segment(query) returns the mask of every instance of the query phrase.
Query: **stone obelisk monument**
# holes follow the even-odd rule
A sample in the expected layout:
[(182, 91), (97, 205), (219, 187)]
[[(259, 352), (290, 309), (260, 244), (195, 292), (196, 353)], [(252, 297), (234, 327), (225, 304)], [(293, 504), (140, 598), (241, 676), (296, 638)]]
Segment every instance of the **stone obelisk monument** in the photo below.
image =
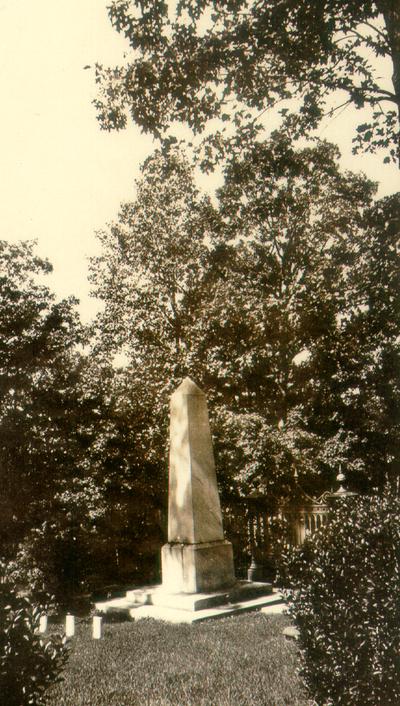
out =
[(169, 593), (188, 593), (211, 592), (231, 586), (235, 583), (233, 561), (232, 544), (224, 539), (221, 510), (217, 485), (206, 397), (197, 385), (187, 377), (171, 397), (170, 428), (169, 499), (168, 514), (168, 543), (162, 547), (162, 589)]
[(224, 539), (221, 512), (216, 477), (206, 398), (204, 393), (187, 377), (171, 397), (168, 529), (168, 542), (161, 549), (162, 571), (162, 584), (158, 586), (146, 586), (127, 591), (125, 598), (117, 598), (97, 603), (96, 608), (105, 613), (112, 611), (128, 611), (130, 616), (135, 619), (150, 617), (175, 622), (193, 622), (223, 615), (230, 615), (243, 610), (251, 610), (283, 602), (272, 595), (271, 584), (235, 580), (234, 574), (232, 544)]

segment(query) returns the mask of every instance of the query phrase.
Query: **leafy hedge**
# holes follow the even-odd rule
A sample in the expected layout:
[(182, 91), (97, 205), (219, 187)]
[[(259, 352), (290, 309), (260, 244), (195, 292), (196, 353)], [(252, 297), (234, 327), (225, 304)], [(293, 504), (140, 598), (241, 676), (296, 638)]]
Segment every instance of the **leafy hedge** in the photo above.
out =
[(303, 655), (302, 677), (319, 706), (390, 706), (400, 703), (400, 499), (388, 490), (382, 496), (351, 498), (339, 501), (331, 513), (328, 524), (300, 547), (287, 555), (281, 568), (281, 581), (286, 588), (291, 613), (300, 632), (300, 645)]
[(0, 565), (0, 701), (3, 706), (41, 706), (46, 703), (45, 693), (50, 685), (60, 680), (60, 673), (66, 661), (68, 653), (65, 641), (60, 635), (42, 636), (37, 633), (41, 609), (32, 605), (28, 598), (19, 595), (15, 587), (4, 575), (4, 567)]

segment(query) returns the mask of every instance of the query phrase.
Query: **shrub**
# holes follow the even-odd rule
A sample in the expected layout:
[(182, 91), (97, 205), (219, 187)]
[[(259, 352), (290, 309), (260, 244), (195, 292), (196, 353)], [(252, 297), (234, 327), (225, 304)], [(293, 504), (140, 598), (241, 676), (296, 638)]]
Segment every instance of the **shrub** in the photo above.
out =
[(291, 613), (300, 632), (299, 641), (303, 656), (302, 677), (319, 706), (391, 706), (400, 702), (400, 500), (387, 489), (382, 496), (352, 498), (336, 501), (337, 505), (331, 512), (328, 524), (296, 550), (287, 555), (280, 572), (281, 583), (290, 588), (287, 592)]
[(42, 609), (33, 605), (28, 598), (20, 595), (11, 581), (4, 576), (4, 566), (0, 566), (0, 686), (1, 702), (3, 706), (41, 706), (46, 703), (45, 692), (50, 685), (60, 680), (60, 673), (67, 659), (67, 648), (64, 639), (58, 634), (47, 638), (34, 631), (38, 627), (40, 615)]

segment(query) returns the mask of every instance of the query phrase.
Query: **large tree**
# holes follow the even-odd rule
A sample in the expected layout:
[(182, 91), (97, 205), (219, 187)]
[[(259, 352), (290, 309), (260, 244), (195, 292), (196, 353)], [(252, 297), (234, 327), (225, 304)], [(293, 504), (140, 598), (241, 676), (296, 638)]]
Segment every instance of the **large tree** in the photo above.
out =
[[(161, 0), (111, 0), (108, 13), (114, 26), (129, 42), (131, 54), (125, 66), (112, 68), (96, 67), (100, 93), (96, 102), (101, 126), (108, 129), (125, 127), (128, 113), (144, 131), (162, 136), (174, 121), (186, 123), (196, 132), (202, 131), (209, 120), (219, 116), (224, 121), (232, 120), (236, 126), (252, 125), (263, 112), (295, 97), (297, 106), (283, 104), (284, 115), (292, 134), (301, 134), (317, 126), (322, 116), (340, 106), (350, 104), (358, 108), (371, 108), (370, 119), (358, 127), (357, 145), (373, 152), (378, 146), (386, 149), (387, 160), (399, 158), (400, 70), (400, 12), (398, 0), (277, 0), (273, 2), (255, 2), (251, 0), (182, 0), (175, 5)], [(382, 80), (382, 68), (376, 59), (388, 60), (392, 66), (392, 83)], [(334, 109), (327, 100), (332, 92), (338, 94)]]
[(348, 309), (350, 316), (333, 357), (336, 362), (336, 371), (332, 393), (331, 409), (341, 421), (339, 434), (348, 434), (349, 454), (363, 462), (367, 475), (376, 486), (380, 486), (385, 478), (397, 485), (399, 481), (400, 407), (400, 308), (399, 304), (400, 270), (399, 248), (400, 244), (400, 193), (376, 202), (365, 214), (364, 233), (357, 250), (357, 276), (352, 271), (348, 291)]
[[(229, 422), (239, 432), (240, 446), (247, 454), (245, 478), (286, 479), (296, 469), (310, 490), (316, 487), (316, 475), (331, 481), (342, 463), (358, 488), (381, 483), (383, 478), (395, 470), (397, 456), (393, 451), (398, 432), (397, 387), (392, 385), (397, 357), (399, 326), (395, 308), (398, 259), (394, 244), (398, 238), (397, 198), (390, 199), (390, 208), (382, 205), (369, 209), (374, 189), (362, 176), (338, 171), (336, 149), (323, 143), (317, 148), (294, 151), (287, 139), (278, 136), (269, 143), (259, 144), (232, 158), (225, 171), (225, 185), (219, 192), (221, 227), (214, 239), (216, 264), (223, 275), (209, 290), (208, 318), (203, 322), (199, 345), (207, 360), (208, 375), (223, 392), (230, 409)], [(225, 424), (224, 431), (231, 439), (229, 424)], [(388, 361), (382, 370), (378, 361)]]
[[(275, 134), (274, 139), (233, 155), (225, 170), (225, 182), (214, 207), (194, 189), (192, 170), (175, 148), (154, 154), (144, 166), (135, 201), (122, 207), (118, 220), (100, 234), (103, 252), (92, 264), (94, 291), (104, 299), (105, 307), (99, 318), (98, 352), (109, 358), (125, 350), (127, 386), (140, 391), (140, 398), (147, 411), (147, 429), (142, 436), (144, 456), (166, 469), (165, 449), (168, 395), (185, 374), (189, 374), (207, 390), (212, 412), (224, 497), (239, 487), (246, 492), (255, 488), (279, 491), (291, 484), (295, 468), (310, 489), (327, 486), (338, 472), (340, 462), (345, 463), (359, 487), (380, 480), (391, 469), (381, 452), (390, 427), (387, 414), (382, 411), (382, 380), (379, 388), (376, 340), (395, 351), (398, 328), (388, 308), (394, 297), (396, 257), (391, 246), (387, 253), (374, 242), (385, 231), (384, 216), (369, 214), (374, 186), (362, 176), (339, 172), (335, 148), (322, 142), (318, 147), (295, 150), (285, 136)], [(380, 449), (373, 447), (369, 413), (364, 371), (370, 369), (369, 384), (377, 387), (375, 425), (381, 424)], [(374, 314), (369, 308), (368, 292), (375, 297)], [(378, 318), (379, 299), (388, 303)], [(395, 238), (391, 228), (383, 239)], [(385, 286), (377, 274), (385, 271)]]
[(142, 396), (164, 393), (160, 389), (168, 379), (174, 381), (189, 373), (195, 374), (196, 360), (191, 364), (191, 341), (188, 333), (202, 310), (202, 278), (208, 255), (207, 238), (214, 213), (209, 199), (200, 195), (195, 183), (192, 169), (177, 149), (169, 148), (165, 151), (158, 151), (143, 164), (141, 177), (136, 186), (136, 200), (122, 205), (117, 221), (97, 234), (102, 247), (100, 255), (91, 261), (91, 278), (96, 296), (105, 302), (105, 307), (98, 319), (99, 349), (110, 361), (116, 352), (125, 351), (131, 365), (131, 373), (142, 387)]
[(154, 568), (148, 561), (153, 559), (155, 539), (160, 543), (160, 532), (153, 521), (158, 519), (162, 483), (155, 476), (150, 462), (144, 463), (140, 443), (146, 424), (145, 411), (136, 391), (127, 404), (117, 375), (112, 368), (101, 366), (82, 352), (82, 344), (87, 342), (87, 336), (80, 323), (73, 298), (58, 302), (42, 280), (51, 269), (49, 262), (36, 255), (34, 244), (30, 242), (11, 244), (0, 240), (0, 479), (1, 483), (0, 516), (1, 559), (12, 562), (9, 569), (21, 585), (29, 584), (35, 593), (43, 588), (65, 601), (84, 588), (96, 588), (129, 570), (133, 576), (141, 555), (145, 555), (149, 577)]
[[(88, 465), (86, 425), (93, 405), (82, 389), (82, 377), (85, 361), (78, 349), (84, 338), (73, 298), (58, 302), (43, 281), (43, 276), (52, 270), (49, 262), (37, 256), (33, 242), (8, 243), (0, 240), (1, 275), (0, 280), (0, 471), (2, 487), (0, 521), (1, 555), (7, 560), (14, 557), (19, 549), (26, 558), (35, 542), (41, 544), (39, 563), (48, 586), (64, 579), (65, 593), (76, 580), (82, 538), (89, 529), (98, 509), (99, 494), (93, 483)], [(30, 553), (30, 567), (35, 574), (35, 563)]]
[(82, 335), (72, 299), (57, 303), (46, 286), (40, 283), (39, 277), (51, 269), (49, 263), (36, 256), (31, 242), (12, 245), (0, 241), (1, 274), (0, 281), (1, 296), (0, 315), (0, 465), (2, 477), (2, 505), (1, 518), (2, 550), (7, 549), (7, 532), (13, 544), (40, 516), (44, 499), (53, 497), (55, 482), (71, 462), (73, 442), (65, 431), (69, 416), (74, 413), (70, 393), (76, 382), (79, 360), (74, 348)]

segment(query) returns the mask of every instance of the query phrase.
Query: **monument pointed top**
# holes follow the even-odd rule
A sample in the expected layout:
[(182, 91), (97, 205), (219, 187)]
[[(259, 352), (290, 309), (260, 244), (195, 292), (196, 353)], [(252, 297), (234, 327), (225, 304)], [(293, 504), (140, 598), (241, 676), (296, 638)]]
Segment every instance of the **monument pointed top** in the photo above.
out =
[(193, 395), (204, 395), (204, 393), (193, 381), (190, 377), (186, 377), (178, 387), (174, 394)]

